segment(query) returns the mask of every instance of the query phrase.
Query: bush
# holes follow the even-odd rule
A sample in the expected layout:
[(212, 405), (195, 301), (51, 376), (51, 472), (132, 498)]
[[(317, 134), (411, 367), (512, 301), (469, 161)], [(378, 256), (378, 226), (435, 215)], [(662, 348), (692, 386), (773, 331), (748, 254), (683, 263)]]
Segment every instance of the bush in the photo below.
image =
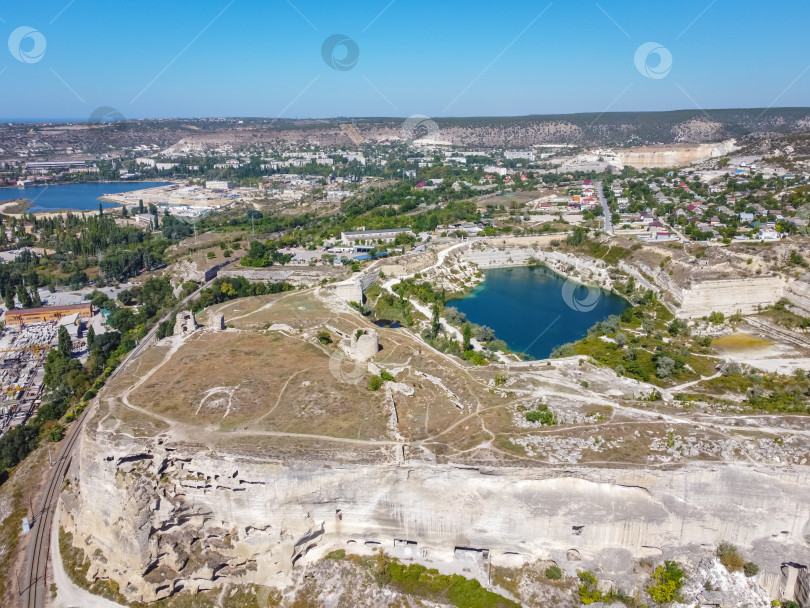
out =
[(725, 318), (724, 314), (721, 312), (712, 312), (708, 317), (708, 321), (713, 324), (720, 324), (724, 322)]
[(368, 391), (376, 391), (380, 389), (383, 385), (384, 381), (380, 376), (375, 375), (370, 378), (368, 385)]
[(382, 370), (380, 374), (381, 379), (384, 381), (388, 381), (393, 382), (395, 381), (395, 377), (391, 374), (388, 372), (384, 370)]
[(317, 335), (317, 339), (321, 344), (326, 345), (331, 344), (332, 342), (331, 334), (325, 330), (320, 330)]
[(525, 417), (528, 422), (538, 422), (542, 425), (546, 425), (550, 426), (556, 424), (556, 417), (554, 413), (548, 409), (548, 406), (544, 404), (540, 404), (536, 410), (526, 412)]
[(759, 568), (757, 564), (749, 561), (745, 563), (743, 567), (743, 571), (746, 577), (752, 577), (757, 575), (759, 571)]
[(573, 356), (577, 354), (574, 348), (574, 345), (570, 343), (566, 343), (554, 349), (551, 354), (550, 358), (563, 358)]
[(560, 580), (562, 577), (562, 571), (558, 566), (554, 565), (549, 567), (545, 571), (545, 575), (547, 579), (554, 580)]
[(651, 583), (647, 588), (651, 598), (656, 602), (661, 603), (666, 603), (674, 601), (678, 598), (678, 593), (682, 587), (684, 574), (677, 562), (671, 561), (666, 561), (664, 565), (659, 565), (656, 569), (651, 578)]
[(48, 435), (49, 441), (55, 443), (60, 441), (64, 437), (65, 429), (62, 425), (56, 424), (50, 431)]
[(669, 357), (663, 356), (659, 358), (658, 357), (656, 374), (660, 379), (669, 378), (672, 374), (675, 368), (675, 361)]
[(742, 571), (746, 562), (735, 545), (723, 541), (717, 548), (717, 556), (722, 564), (729, 572)]
[(577, 574), (581, 581), (581, 584), (578, 591), (581, 602), (586, 605), (594, 603), (602, 599), (602, 595), (598, 589), (596, 576), (591, 572), (588, 571)]

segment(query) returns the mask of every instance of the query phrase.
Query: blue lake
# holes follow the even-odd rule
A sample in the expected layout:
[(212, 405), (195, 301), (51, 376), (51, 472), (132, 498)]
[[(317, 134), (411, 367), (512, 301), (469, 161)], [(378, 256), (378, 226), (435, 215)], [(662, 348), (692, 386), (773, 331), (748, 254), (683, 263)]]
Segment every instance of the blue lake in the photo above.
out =
[[(31, 212), (66, 210), (97, 210), (99, 203), (98, 198), (107, 194), (112, 194), (168, 185), (172, 182), (99, 182), (95, 183), (57, 185), (51, 186), (35, 186), (23, 188), (0, 188), (0, 202), (18, 199), (29, 199), (34, 206), (26, 211)], [(102, 201), (103, 208), (118, 207), (119, 205)]]
[(588, 328), (614, 314), (619, 314), (629, 305), (624, 299), (602, 289), (578, 285), (543, 266), (492, 269), (483, 271), (486, 279), (465, 298), (446, 302), (466, 314), (469, 321), (493, 328), (497, 338), (504, 340), (512, 351), (526, 353), (537, 359), (547, 358), (555, 347), (568, 342), (574, 342), (586, 336)]

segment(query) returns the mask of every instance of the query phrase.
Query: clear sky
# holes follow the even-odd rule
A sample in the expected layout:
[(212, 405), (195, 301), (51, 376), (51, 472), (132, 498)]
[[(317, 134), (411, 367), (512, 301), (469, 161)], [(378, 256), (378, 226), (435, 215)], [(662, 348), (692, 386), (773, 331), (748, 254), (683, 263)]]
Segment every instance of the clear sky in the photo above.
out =
[(127, 118), (224, 116), (311, 117), (358, 116), (473, 116), (702, 108), (810, 106), (810, 46), (807, 35), (810, 1), (786, 0), (771, 4), (750, 0), (598, 0), (479, 1), (475, 0), (326, 0), (141, 0), (137, 2), (105, 2), (85, 0), (0, 1), (0, 49), (0, 118), (88, 118), (99, 106), (113, 107)]

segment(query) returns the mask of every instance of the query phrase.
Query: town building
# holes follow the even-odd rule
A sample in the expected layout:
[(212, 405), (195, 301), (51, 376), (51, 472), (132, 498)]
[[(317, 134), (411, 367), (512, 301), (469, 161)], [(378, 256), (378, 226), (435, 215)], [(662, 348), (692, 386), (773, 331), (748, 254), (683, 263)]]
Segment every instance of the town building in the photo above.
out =
[(341, 244), (349, 246), (353, 246), (357, 244), (382, 242), (383, 243), (392, 243), (399, 234), (404, 234), (414, 236), (410, 227), (405, 228), (368, 230), (362, 228), (358, 231), (341, 232)]

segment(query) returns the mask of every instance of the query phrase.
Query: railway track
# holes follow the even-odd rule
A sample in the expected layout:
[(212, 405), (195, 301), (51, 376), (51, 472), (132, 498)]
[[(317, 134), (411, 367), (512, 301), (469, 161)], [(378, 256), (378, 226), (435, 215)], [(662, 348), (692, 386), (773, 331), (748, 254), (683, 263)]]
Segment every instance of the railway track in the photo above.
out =
[[(70, 465), (74, 448), (80, 436), (87, 414), (88, 407), (69, 428), (55, 463), (53, 463), (51, 473), (33, 516), (25, 562), (23, 570), (22, 581), (18, 581), (21, 604), (24, 608), (43, 608), (48, 590), (46, 582), (47, 569), (50, 553), (50, 540), (54, 514), (61, 487)], [(161, 323), (175, 314), (201, 291), (213, 283), (212, 279), (187, 296), (169, 313), (160, 318), (142, 340), (125, 358), (109, 377), (108, 382), (124, 370), (130, 361), (140, 354), (151, 342), (155, 336)]]

